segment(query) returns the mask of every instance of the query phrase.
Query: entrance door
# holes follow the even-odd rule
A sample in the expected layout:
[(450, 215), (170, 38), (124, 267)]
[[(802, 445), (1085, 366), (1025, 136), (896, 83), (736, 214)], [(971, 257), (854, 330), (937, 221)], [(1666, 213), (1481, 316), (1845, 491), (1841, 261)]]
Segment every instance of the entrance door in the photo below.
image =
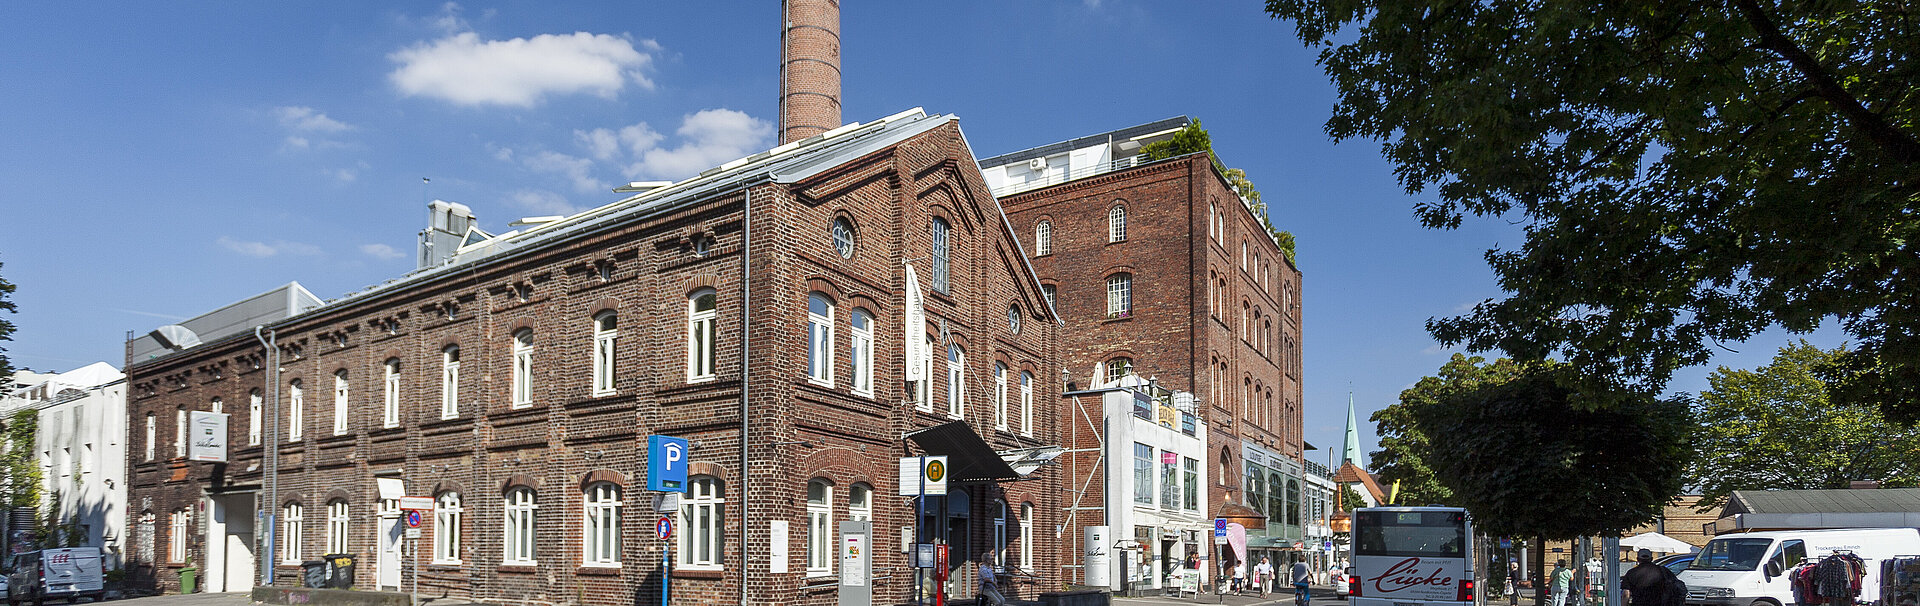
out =
[(231, 592), (246, 591), (254, 587), (256, 567), (253, 544), (254, 509), (255, 493), (209, 496), (210, 516), (207, 527), (206, 592)]
[(396, 500), (387, 499), (381, 501), (378, 522), (375, 526), (378, 534), (376, 538), (377, 552), (376, 581), (378, 590), (386, 590), (399, 591), (401, 583), (401, 550), (403, 531), (403, 526)]

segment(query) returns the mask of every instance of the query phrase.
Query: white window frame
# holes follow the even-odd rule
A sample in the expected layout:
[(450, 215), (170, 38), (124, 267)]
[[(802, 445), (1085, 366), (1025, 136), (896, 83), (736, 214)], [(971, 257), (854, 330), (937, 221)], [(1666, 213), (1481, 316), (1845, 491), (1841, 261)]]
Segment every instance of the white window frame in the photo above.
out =
[[(687, 379), (689, 383), (713, 380), (715, 376), (715, 348), (717, 340), (714, 333), (717, 315), (717, 291), (711, 288), (700, 288), (688, 295)], [(709, 308), (704, 310), (698, 309), (702, 297), (712, 297)]]
[(334, 373), (334, 406), (333, 435), (342, 435), (348, 433), (348, 409), (350, 396), (347, 372), (344, 368)]
[(1051, 222), (1048, 220), (1042, 220), (1035, 224), (1035, 256), (1045, 256), (1051, 254)]
[(533, 566), (537, 565), (535, 537), (538, 505), (537, 496), (533, 489), (523, 486), (518, 486), (508, 491), (504, 497), (504, 520), (502, 565)]
[[(210, 400), (209, 411), (216, 413), (224, 413), (224, 403), (222, 398), (215, 397)], [(84, 407), (76, 407), (76, 417), (84, 418)]]
[(1131, 317), (1131, 273), (1121, 272), (1110, 275), (1106, 278), (1107, 294), (1107, 318), (1113, 318)]
[(993, 504), (992, 535), (989, 547), (996, 565), (1003, 566), (1007, 563), (1006, 554), (1008, 546), (1007, 526), (1009, 510), (1008, 505), (1003, 501), (995, 500)]
[(1057, 287), (1052, 284), (1041, 284), (1043, 296), (1046, 300), (1050, 308), (1058, 310), (1057, 297)]
[(681, 508), (677, 550), (679, 554), (678, 568), (688, 570), (723, 570), (725, 561), (724, 542), (724, 485), (714, 476), (693, 476), (690, 480)]
[(994, 368), (994, 379), (995, 383), (993, 396), (995, 412), (995, 428), (1002, 431), (1009, 431), (1008, 400), (1008, 368), (1004, 362), (995, 361)]
[(282, 520), (282, 537), (281, 564), (290, 565), (298, 565), (301, 561), (302, 536), (304, 527), (304, 506), (297, 502), (290, 502), (283, 505)]
[(448, 491), (436, 496), (433, 525), (434, 543), (431, 563), (438, 565), (458, 565), (462, 563), (460, 556), (461, 520), (464, 510), (461, 503), (461, 496), (459, 492)]
[(188, 509), (183, 508), (171, 513), (169, 521), (169, 531), (168, 554), (170, 562), (178, 563), (185, 562), (187, 555), (187, 540), (192, 528), (191, 521), (191, 514)]
[(856, 483), (850, 486), (848, 493), (848, 521), (872, 521), (872, 506), (873, 490), (870, 485), (863, 483)]
[(923, 356), (921, 360), (922, 371), (921, 375), (923, 378), (916, 386), (917, 409), (923, 412), (930, 413), (934, 412), (932, 400), (933, 371), (934, 367), (931, 352), (938, 350), (936, 340), (933, 336), (929, 335), (925, 338), (927, 355)]
[(595, 315), (592, 320), (594, 344), (593, 355), (592, 393), (597, 396), (609, 395), (616, 391), (616, 368), (618, 329), (618, 315), (615, 311), (607, 310)]
[(512, 333), (511, 358), (511, 408), (525, 408), (532, 405), (532, 382), (533, 330), (529, 328), (522, 328)]
[(1111, 208), (1108, 214), (1109, 243), (1123, 242), (1127, 240), (1127, 212), (1125, 206), (1117, 204)]
[(1032, 436), (1034, 427), (1034, 398), (1033, 381), (1034, 377), (1031, 372), (1022, 370), (1021, 375), (1020, 393), (1022, 425), (1021, 434), (1027, 436)]
[(1155, 502), (1155, 462), (1153, 457), (1155, 450), (1151, 445), (1135, 442), (1134, 446), (1132, 476), (1134, 484), (1132, 488), (1132, 501), (1137, 505), (1152, 506)]
[(813, 292), (808, 295), (807, 352), (807, 373), (809, 382), (831, 388), (834, 384), (834, 323), (835, 305), (824, 293)]
[(185, 458), (188, 453), (188, 417), (187, 412), (184, 407), (176, 407), (176, 433), (175, 437), (176, 457)]
[[(834, 548), (836, 541), (832, 538), (835, 531), (832, 512), (833, 486), (831, 482), (815, 478), (806, 484), (807, 546), (808, 557), (806, 571), (807, 576), (812, 577), (832, 575), (834, 568)], [(819, 491), (816, 496), (816, 487)]]
[(303, 438), (304, 430), (304, 391), (303, 384), (299, 379), (295, 379), (289, 383), (289, 408), (287, 416), (289, 429), (288, 434), (288, 442), (298, 442)]
[(951, 291), (951, 266), (950, 262), (951, 248), (951, 225), (943, 218), (935, 217), (930, 221), (931, 249), (931, 268), (930, 277), (932, 288), (938, 292), (947, 293)]
[(256, 389), (249, 392), (248, 442), (249, 446), (259, 446), (262, 442), (262, 434), (264, 402), (261, 392)]
[(584, 501), (582, 566), (617, 568), (621, 566), (622, 537), (621, 532), (622, 500), (622, 488), (610, 482), (597, 482), (587, 487)]
[(146, 414), (146, 439), (144, 449), (144, 459), (149, 461), (154, 460), (156, 453), (157, 427), (157, 416), (150, 412)]
[(401, 395), (400, 374), (401, 361), (397, 358), (390, 358), (383, 363), (384, 381), (383, 417), (382, 426), (387, 428), (398, 427), (400, 419), (400, 399)]
[(327, 531), (326, 554), (350, 553), (348, 544), (349, 540), (350, 508), (347, 502), (343, 500), (334, 500), (327, 503)]
[(442, 368), (441, 419), (452, 419), (459, 417), (459, 408), (458, 393), (460, 381), (460, 349), (458, 345), (450, 345), (442, 349)]
[(850, 315), (850, 376), (852, 391), (857, 395), (873, 397), (874, 363), (874, 347), (873, 314), (864, 308), (854, 308)]
[(965, 410), (965, 351), (958, 343), (949, 343), (948, 348), (947, 362), (948, 380), (948, 408), (947, 413), (949, 417), (960, 418), (964, 416)]
[(1034, 570), (1034, 555), (1033, 526), (1034, 506), (1030, 503), (1023, 503), (1021, 507), (1021, 514), (1019, 519), (1020, 537), (1019, 567), (1024, 571), (1030, 572)]

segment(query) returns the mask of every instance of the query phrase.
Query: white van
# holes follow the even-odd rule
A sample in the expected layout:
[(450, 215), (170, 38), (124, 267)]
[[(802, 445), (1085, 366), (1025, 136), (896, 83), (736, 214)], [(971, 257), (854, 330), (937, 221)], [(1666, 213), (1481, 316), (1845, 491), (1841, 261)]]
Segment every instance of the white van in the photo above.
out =
[(1802, 530), (1769, 531), (1721, 535), (1711, 540), (1679, 577), (1687, 586), (1687, 606), (1779, 606), (1795, 604), (1792, 588), (1786, 573), (1804, 560), (1824, 558), (1837, 550), (1850, 551), (1864, 560), (1866, 569), (1857, 603), (1874, 605), (1879, 599), (1879, 560), (1897, 556), (1920, 555), (1920, 530), (1909, 528), (1882, 528), (1876, 529)]
[(94, 547), (48, 549), (15, 554), (12, 559), (7, 598), (9, 605), (24, 602), (40, 604), (47, 600), (64, 599), (71, 603), (82, 597), (89, 597), (96, 601), (103, 599), (103, 574), (100, 551)]

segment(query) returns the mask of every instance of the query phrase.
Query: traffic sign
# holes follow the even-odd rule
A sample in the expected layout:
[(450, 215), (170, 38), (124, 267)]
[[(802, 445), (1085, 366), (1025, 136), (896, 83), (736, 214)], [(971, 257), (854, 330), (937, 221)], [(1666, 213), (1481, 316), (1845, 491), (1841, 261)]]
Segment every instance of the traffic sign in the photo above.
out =
[(1224, 518), (1214, 518), (1214, 537), (1223, 537), (1227, 536), (1227, 527), (1228, 521)]
[(946, 495), (950, 469), (947, 455), (933, 456), (905, 457), (899, 460), (899, 495), (904, 496), (920, 496), (924, 487), (924, 495), (938, 496)]
[(687, 439), (658, 435), (649, 436), (648, 473), (648, 489), (661, 492), (685, 492), (688, 475), (688, 443)]
[(405, 520), (407, 528), (419, 528), (422, 523), (422, 513), (418, 510), (409, 510), (405, 512)]
[(673, 525), (672, 518), (667, 516), (663, 516), (656, 522), (656, 536), (661, 540), (665, 540), (671, 537), (673, 530)]

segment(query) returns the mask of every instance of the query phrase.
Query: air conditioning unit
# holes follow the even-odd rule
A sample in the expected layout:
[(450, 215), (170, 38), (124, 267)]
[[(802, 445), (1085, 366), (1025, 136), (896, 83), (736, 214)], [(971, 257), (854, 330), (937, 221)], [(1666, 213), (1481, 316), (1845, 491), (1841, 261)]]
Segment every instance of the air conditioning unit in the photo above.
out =
[(1048, 165), (1046, 158), (1041, 157), (1039, 158), (1034, 158), (1029, 160), (1028, 166), (1031, 171), (1039, 172), (1047, 169)]

